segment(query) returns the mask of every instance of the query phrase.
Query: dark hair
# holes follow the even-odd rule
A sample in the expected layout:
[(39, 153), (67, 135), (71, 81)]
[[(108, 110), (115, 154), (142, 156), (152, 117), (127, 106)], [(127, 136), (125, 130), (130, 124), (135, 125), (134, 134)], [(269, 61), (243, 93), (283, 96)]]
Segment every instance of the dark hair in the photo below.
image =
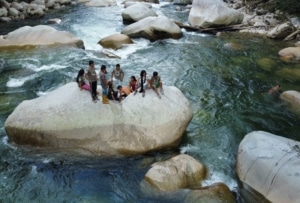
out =
[(78, 81), (80, 76), (83, 76), (84, 74), (84, 69), (80, 69), (76, 78), (76, 82), (78, 83), (80, 81)]
[(144, 72), (146, 75), (146, 71), (144, 70), (143, 69), (140, 73), (140, 77), (141, 81), (140, 80), (141, 84), (141, 87), (140, 92), (143, 92), (144, 90), (144, 85), (143, 84), (145, 83), (146, 79), (147, 78), (143, 76)]
[(140, 73), (141, 78), (145, 72), (146, 73), (145, 69), (144, 71), (143, 69)]
[(153, 74), (153, 76), (157, 76), (158, 74), (158, 72), (154, 71)]
[(91, 65), (95, 63), (93, 62), (95, 61), (91, 60), (89, 61), (89, 65)]
[(120, 64), (116, 64), (116, 67), (120, 67)]
[(137, 81), (135, 77), (136, 76), (131, 76), (131, 80), (132, 79), (135, 81)]
[(122, 86), (120, 85), (118, 86), (117, 87), (118, 90), (122, 88)]
[(106, 66), (105, 65), (101, 65), (101, 70), (105, 70), (106, 68)]
[(113, 84), (111, 81), (107, 81), (109, 82), (107, 83), (109, 88), (112, 88)]

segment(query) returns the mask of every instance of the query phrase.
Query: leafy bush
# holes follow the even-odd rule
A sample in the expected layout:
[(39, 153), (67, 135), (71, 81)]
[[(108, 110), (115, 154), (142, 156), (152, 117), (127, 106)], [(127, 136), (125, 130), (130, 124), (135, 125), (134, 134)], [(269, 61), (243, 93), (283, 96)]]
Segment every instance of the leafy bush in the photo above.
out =
[(287, 13), (295, 15), (300, 17), (300, 1), (298, 0), (275, 0), (276, 6), (278, 9)]

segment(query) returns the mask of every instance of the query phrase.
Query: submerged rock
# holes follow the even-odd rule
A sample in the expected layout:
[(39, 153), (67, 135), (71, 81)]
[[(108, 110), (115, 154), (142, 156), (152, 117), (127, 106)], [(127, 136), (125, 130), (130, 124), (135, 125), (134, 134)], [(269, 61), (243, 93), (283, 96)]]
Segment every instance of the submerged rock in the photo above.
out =
[(187, 126), (192, 118), (192, 110), (188, 100), (185, 97), (180, 90), (173, 86), (164, 86), (164, 94), (160, 100), (153, 90), (147, 90), (145, 98), (139, 93), (136, 95), (130, 94), (122, 103), (110, 101), (110, 104), (104, 104), (100, 101), (97, 103), (93, 103), (89, 91), (80, 91), (76, 82), (71, 82), (44, 96), (31, 100), (27, 100), (20, 103), (12, 113), (8, 117), (5, 123), (5, 129), (10, 140), (18, 144), (66, 149), (83, 149), (98, 155), (127, 155), (140, 154), (155, 150), (160, 150), (166, 148), (177, 147)]

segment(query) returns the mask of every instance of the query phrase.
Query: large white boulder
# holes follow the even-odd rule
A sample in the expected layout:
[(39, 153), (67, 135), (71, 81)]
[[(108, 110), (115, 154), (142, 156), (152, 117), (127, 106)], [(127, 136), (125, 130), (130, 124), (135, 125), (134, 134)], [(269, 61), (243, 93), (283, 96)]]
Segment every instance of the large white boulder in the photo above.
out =
[(261, 194), (272, 203), (281, 203), (285, 202), (292, 203), (300, 203), (300, 197), (299, 193), (300, 189), (300, 173), (299, 169), (300, 163), (300, 142), (289, 139), (261, 131), (255, 131), (246, 135), (240, 144), (239, 147), (237, 159), (237, 173), (240, 180), (253, 189)]
[(104, 104), (100, 101), (97, 103), (92, 102), (90, 92), (84, 90), (80, 91), (76, 82), (71, 82), (55, 90), (44, 96), (31, 100), (24, 101), (18, 105), (14, 111), (9, 115), (5, 123), (5, 129), (11, 141), (20, 144), (68, 149), (82, 149), (97, 155), (126, 155), (141, 154), (149, 151), (158, 150), (171, 147), (177, 147), (187, 126), (192, 118), (192, 110), (189, 102), (179, 89), (173, 86), (164, 86), (164, 94), (160, 100), (153, 90), (146, 90), (145, 98), (139, 93), (136, 95), (130, 94), (122, 103), (110, 101), (110, 104)]
[(188, 22), (194, 27), (203, 27), (201, 28), (216, 27), (225, 26), (242, 23), (243, 19), (243, 14), (240, 12), (234, 9), (228, 7), (227, 4), (220, 0), (193, 0), (192, 7), (188, 18)]
[(135, 22), (147, 17), (152, 16), (156, 17), (157, 15), (152, 9), (145, 5), (141, 3), (137, 3), (133, 5), (128, 7), (123, 10), (122, 15), (123, 21), (134, 22)]
[(32, 27), (30, 26), (25, 26), (17, 29), (0, 38), (0, 48), (20, 48), (30, 46), (34, 47), (39, 46), (66, 46), (70, 46), (78, 48), (84, 48), (84, 44), (82, 40), (70, 33), (65, 31), (59, 31), (54, 28), (50, 26), (44, 25), (40, 25)]
[(147, 17), (140, 20), (124, 28), (121, 33), (127, 35), (132, 38), (136, 38), (141, 37), (148, 39), (151, 41), (154, 41), (160, 39), (164, 39), (169, 38), (178, 39), (182, 37), (182, 32), (179, 26), (174, 22), (165, 16), (159, 16), (157, 17)]

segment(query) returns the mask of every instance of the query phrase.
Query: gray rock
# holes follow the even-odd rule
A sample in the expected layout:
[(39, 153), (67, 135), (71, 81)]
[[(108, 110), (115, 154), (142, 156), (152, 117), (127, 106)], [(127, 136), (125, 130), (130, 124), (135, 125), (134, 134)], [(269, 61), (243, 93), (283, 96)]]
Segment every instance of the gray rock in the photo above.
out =
[[(3, 22), (7, 22), (7, 23), (11, 21), (12, 19), (9, 17), (0, 17), (0, 21)], [(0, 42), (2, 40), (0, 37)]]
[(18, 10), (19, 11), (23, 11), (23, 9), (24, 9), (22, 4), (16, 2), (12, 2), (11, 4), (11, 8), (12, 7)]
[(10, 9), (9, 7), (8, 14), (13, 17), (17, 17), (19, 15), (19, 11), (16, 9), (11, 7)]
[(124, 8), (126, 8), (133, 5), (139, 3), (137, 4), (142, 4), (149, 8), (152, 8), (152, 5), (149, 3), (143, 2), (129, 1), (125, 1), (124, 4)]
[[(161, 191), (170, 191), (197, 186), (197, 187), (201, 186), (201, 181), (205, 179), (207, 174), (205, 166), (190, 156), (185, 154), (181, 154), (170, 159), (162, 162), (158, 162), (154, 163), (145, 175), (144, 180), (153, 187)], [(140, 184), (144, 184), (143, 182)]]
[(136, 38), (141, 37), (148, 39), (151, 41), (154, 41), (160, 39), (164, 39), (169, 38), (178, 39), (182, 37), (182, 32), (180, 28), (172, 21), (166, 17), (164, 16), (159, 16), (157, 17), (147, 17), (124, 28), (121, 33), (127, 35), (132, 38)]
[(238, 11), (228, 7), (227, 4), (220, 0), (213, 0), (215, 1), (207, 0), (194, 0), (192, 6), (188, 19), (188, 22), (194, 27), (202, 27), (204, 28), (220, 26), (225, 26), (242, 23), (243, 19), (243, 15)]
[(85, 4), (86, 6), (93, 7), (104, 7), (117, 5), (117, 4), (116, 0), (91, 0), (86, 3)]
[(292, 33), (296, 29), (289, 23), (284, 23), (279, 25), (278, 25), (270, 31), (267, 33), (267, 37), (274, 39), (282, 39), (286, 37)]
[(152, 16), (153, 17), (157, 16), (157, 14), (155, 12), (145, 5), (140, 3), (133, 4), (135, 5), (130, 6), (123, 10), (122, 15), (123, 21), (136, 22), (144, 18)]
[(1, 7), (3, 8), (0, 8), (0, 17), (7, 17), (8, 12), (6, 8), (5, 7)]
[(9, 3), (5, 0), (0, 0), (0, 4), (1, 6), (7, 8), (5, 9), (9, 9), (11, 4)]
[(192, 0), (173, 0), (174, 5), (175, 4), (184, 5), (192, 4)]
[(75, 47), (80, 48), (84, 48), (83, 41), (75, 36), (68, 32), (63, 31), (59, 31), (49, 26), (43, 25), (39, 25), (34, 27), (26, 26), (22, 27), (18, 29), (7, 34), (5, 39), (0, 39), (0, 48), (5, 48), (9, 47), (14, 48), (20, 48), (28, 46), (33, 46), (31, 47), (40, 46), (44, 46), (42, 45), (49, 46), (51, 45), (56, 46), (66, 46), (66, 45)]
[(255, 131), (246, 135), (239, 146), (237, 160), (237, 173), (240, 180), (245, 184), (261, 194), (268, 200), (273, 203), (281, 203), (285, 202), (292, 203), (296, 203), (300, 202), (300, 198), (299, 194), (300, 188), (300, 174), (299, 170), (300, 160), (300, 142), (289, 139), (261, 131)]

